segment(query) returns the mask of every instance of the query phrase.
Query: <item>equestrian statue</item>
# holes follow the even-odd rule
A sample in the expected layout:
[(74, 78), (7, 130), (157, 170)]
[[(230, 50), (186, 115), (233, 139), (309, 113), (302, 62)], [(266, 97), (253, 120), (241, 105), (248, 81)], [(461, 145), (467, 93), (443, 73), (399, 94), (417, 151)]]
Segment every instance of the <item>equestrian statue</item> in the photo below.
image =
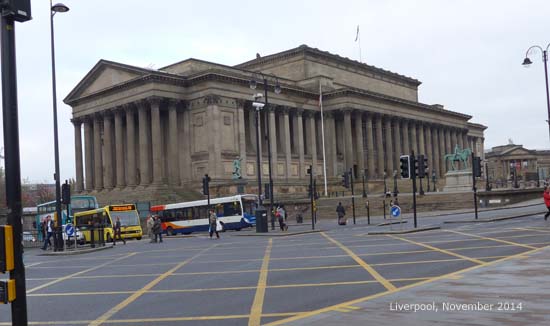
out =
[(463, 164), (463, 170), (467, 169), (468, 167), (468, 160), (472, 153), (471, 149), (467, 148), (461, 150), (458, 144), (457, 144), (454, 149), (454, 153), (444, 155), (444, 159), (446, 163), (446, 161), (450, 161), (451, 163), (452, 171), (458, 171), (458, 166), (455, 166), (455, 162), (462, 162)]

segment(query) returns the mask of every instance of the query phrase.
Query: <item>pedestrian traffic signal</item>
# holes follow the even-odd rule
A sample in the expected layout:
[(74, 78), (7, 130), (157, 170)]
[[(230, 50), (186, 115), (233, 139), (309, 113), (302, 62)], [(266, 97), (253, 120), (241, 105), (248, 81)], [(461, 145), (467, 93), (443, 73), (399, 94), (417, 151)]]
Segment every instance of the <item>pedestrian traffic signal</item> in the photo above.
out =
[(315, 200), (317, 200), (319, 197), (319, 193), (318, 195), (316, 184), (316, 180), (313, 180), (313, 195)]
[(14, 270), (14, 250), (13, 227), (10, 225), (0, 225), (0, 273), (3, 273)]
[(203, 190), (203, 195), (209, 195), (209, 183), (211, 180), (207, 173), (203, 178), (202, 180)]
[(472, 165), (474, 177), (481, 177), (482, 173), (481, 162), (481, 158), (479, 157), (474, 156), (473, 159), (473, 163)]
[(426, 175), (427, 170), (428, 166), (428, 159), (423, 155), (419, 155), (417, 161), (417, 176), (420, 178), (424, 178)]
[(342, 186), (346, 188), (349, 188), (350, 186), (350, 177), (348, 172), (346, 172), (342, 174)]
[(62, 193), (61, 202), (62, 204), (69, 205), (71, 202), (71, 195), (70, 184), (66, 183), (65, 182), (62, 186), (61, 193)]
[(400, 156), (400, 163), (401, 175), (403, 179), (409, 179), (411, 178), (410, 167), (411, 169), (410, 162), (410, 156), (408, 155), (404, 155)]

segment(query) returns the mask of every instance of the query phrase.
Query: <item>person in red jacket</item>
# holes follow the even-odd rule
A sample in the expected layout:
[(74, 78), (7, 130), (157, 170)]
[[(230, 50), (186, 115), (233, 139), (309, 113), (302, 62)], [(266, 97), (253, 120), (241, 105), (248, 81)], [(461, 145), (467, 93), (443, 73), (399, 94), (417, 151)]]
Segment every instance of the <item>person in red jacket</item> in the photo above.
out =
[(548, 210), (544, 217), (545, 221), (547, 220), (550, 215), (550, 186), (546, 186), (543, 194), (544, 202)]

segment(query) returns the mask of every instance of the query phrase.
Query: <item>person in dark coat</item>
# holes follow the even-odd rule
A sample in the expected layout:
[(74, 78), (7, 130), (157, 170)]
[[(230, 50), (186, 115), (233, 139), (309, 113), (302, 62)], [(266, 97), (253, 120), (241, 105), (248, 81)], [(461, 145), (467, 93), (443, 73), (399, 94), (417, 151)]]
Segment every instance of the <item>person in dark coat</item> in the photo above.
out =
[(154, 219), (153, 230), (153, 232), (155, 236), (154, 242), (156, 243), (157, 242), (161, 243), (163, 242), (162, 237), (162, 230), (160, 217), (157, 214)]
[(117, 217), (116, 220), (114, 227), (114, 234), (113, 241), (113, 245), (116, 245), (116, 242), (117, 238), (125, 244), (126, 244), (126, 242), (124, 238), (122, 238), (121, 233), (121, 226), (120, 217)]
[(211, 239), (214, 233), (216, 233), (216, 238), (219, 239), (219, 234), (217, 230), (217, 216), (214, 210), (215, 209), (210, 209), (209, 218), (209, 225), (210, 223), (209, 230), (209, 235)]
[(345, 212), (345, 208), (343, 207), (341, 202), (340, 201), (336, 209), (336, 210), (338, 217), (338, 224), (341, 225), (346, 225)]

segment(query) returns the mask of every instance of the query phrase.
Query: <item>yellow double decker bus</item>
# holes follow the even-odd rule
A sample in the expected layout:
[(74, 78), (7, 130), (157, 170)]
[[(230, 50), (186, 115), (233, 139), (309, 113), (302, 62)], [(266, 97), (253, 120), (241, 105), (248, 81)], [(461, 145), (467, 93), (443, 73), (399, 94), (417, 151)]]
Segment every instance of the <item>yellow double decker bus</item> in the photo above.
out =
[[(108, 242), (112, 241), (114, 234), (114, 230), (113, 228), (117, 218), (120, 218), (121, 224), (121, 234), (124, 239), (130, 239), (134, 238), (140, 241), (143, 235), (138, 213), (134, 204), (124, 204), (122, 205), (111, 205), (96, 209), (80, 212), (74, 214), (75, 226), (83, 235), (86, 242), (91, 242), (91, 230), (92, 228), (96, 230), (101, 225), (103, 225), (104, 239)], [(96, 242), (99, 237), (98, 231), (94, 231), (94, 236)]]

